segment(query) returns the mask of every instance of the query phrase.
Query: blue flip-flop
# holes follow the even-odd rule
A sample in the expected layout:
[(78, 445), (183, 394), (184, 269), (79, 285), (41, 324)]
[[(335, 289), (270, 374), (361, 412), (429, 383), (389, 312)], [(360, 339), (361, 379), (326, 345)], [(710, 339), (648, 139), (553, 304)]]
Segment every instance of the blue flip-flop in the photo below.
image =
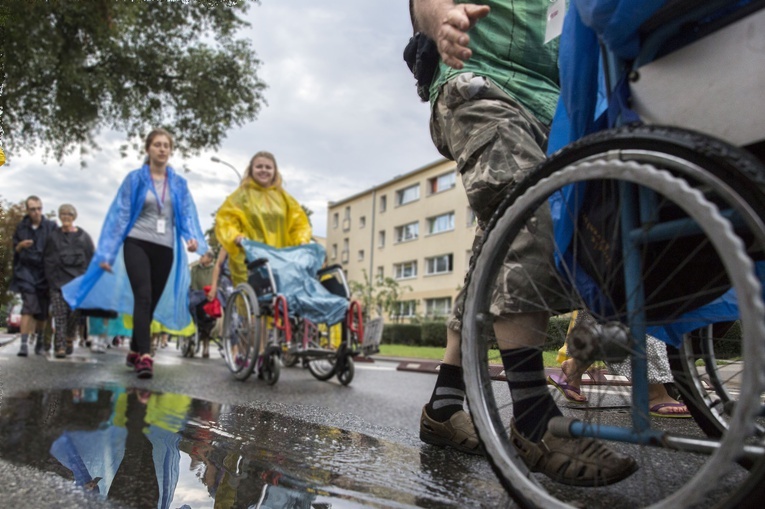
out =
[(547, 381), (557, 389), (564, 397), (567, 401), (576, 404), (586, 404), (588, 403), (587, 399), (581, 401), (570, 397), (566, 393), (567, 390), (581, 396), (581, 392), (580, 389), (571, 385), (566, 382), (562, 373), (560, 374), (552, 374), (547, 377)]

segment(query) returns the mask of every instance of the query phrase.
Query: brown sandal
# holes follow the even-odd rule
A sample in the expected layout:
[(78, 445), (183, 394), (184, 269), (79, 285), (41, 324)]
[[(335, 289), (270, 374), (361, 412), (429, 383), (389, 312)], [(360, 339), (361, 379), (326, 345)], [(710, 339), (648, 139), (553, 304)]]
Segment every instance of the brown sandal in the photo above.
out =
[(555, 436), (548, 430), (539, 443), (533, 443), (520, 433), (512, 422), (510, 436), (511, 442), (524, 462), (532, 472), (541, 472), (553, 480), (562, 484), (586, 487), (604, 486), (621, 481), (636, 471), (638, 467), (633, 458), (614, 451), (603, 443), (591, 438), (563, 438)]

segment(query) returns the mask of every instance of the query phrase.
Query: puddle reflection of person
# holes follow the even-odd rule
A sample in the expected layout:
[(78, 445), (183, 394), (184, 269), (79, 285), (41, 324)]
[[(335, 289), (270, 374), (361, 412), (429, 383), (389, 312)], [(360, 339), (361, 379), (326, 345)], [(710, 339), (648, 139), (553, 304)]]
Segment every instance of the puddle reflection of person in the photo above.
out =
[(179, 446), (181, 437), (178, 432), (186, 421), (191, 397), (175, 394), (153, 394), (147, 391), (142, 391), (115, 389), (112, 399), (113, 410), (108, 421), (102, 423), (97, 431), (65, 431), (51, 446), (50, 453), (74, 475), (76, 485), (98, 493), (101, 497), (123, 501), (137, 507), (156, 507), (160, 509), (170, 508), (179, 478), (180, 458)]

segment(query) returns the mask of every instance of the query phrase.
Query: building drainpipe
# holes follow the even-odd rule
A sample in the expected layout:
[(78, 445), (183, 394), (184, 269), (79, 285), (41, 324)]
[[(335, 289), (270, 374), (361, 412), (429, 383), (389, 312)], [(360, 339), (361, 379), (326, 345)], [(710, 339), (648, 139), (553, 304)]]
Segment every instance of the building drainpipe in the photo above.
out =
[(374, 251), (375, 229), (375, 222), (377, 206), (376, 205), (376, 189), (375, 189), (372, 196), (373, 208), (371, 217), (370, 240), (370, 248), (369, 267), (369, 271), (370, 283), (374, 281), (375, 275), (373, 272), (374, 260)]

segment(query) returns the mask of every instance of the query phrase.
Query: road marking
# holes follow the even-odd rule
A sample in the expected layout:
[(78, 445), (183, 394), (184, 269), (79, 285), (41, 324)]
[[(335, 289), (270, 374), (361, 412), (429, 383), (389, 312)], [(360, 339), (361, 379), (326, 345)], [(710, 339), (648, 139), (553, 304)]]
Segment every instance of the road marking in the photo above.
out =
[(394, 366), (378, 366), (359, 363), (355, 363), (355, 368), (358, 369), (370, 370), (389, 371), (395, 371), (398, 369)]

